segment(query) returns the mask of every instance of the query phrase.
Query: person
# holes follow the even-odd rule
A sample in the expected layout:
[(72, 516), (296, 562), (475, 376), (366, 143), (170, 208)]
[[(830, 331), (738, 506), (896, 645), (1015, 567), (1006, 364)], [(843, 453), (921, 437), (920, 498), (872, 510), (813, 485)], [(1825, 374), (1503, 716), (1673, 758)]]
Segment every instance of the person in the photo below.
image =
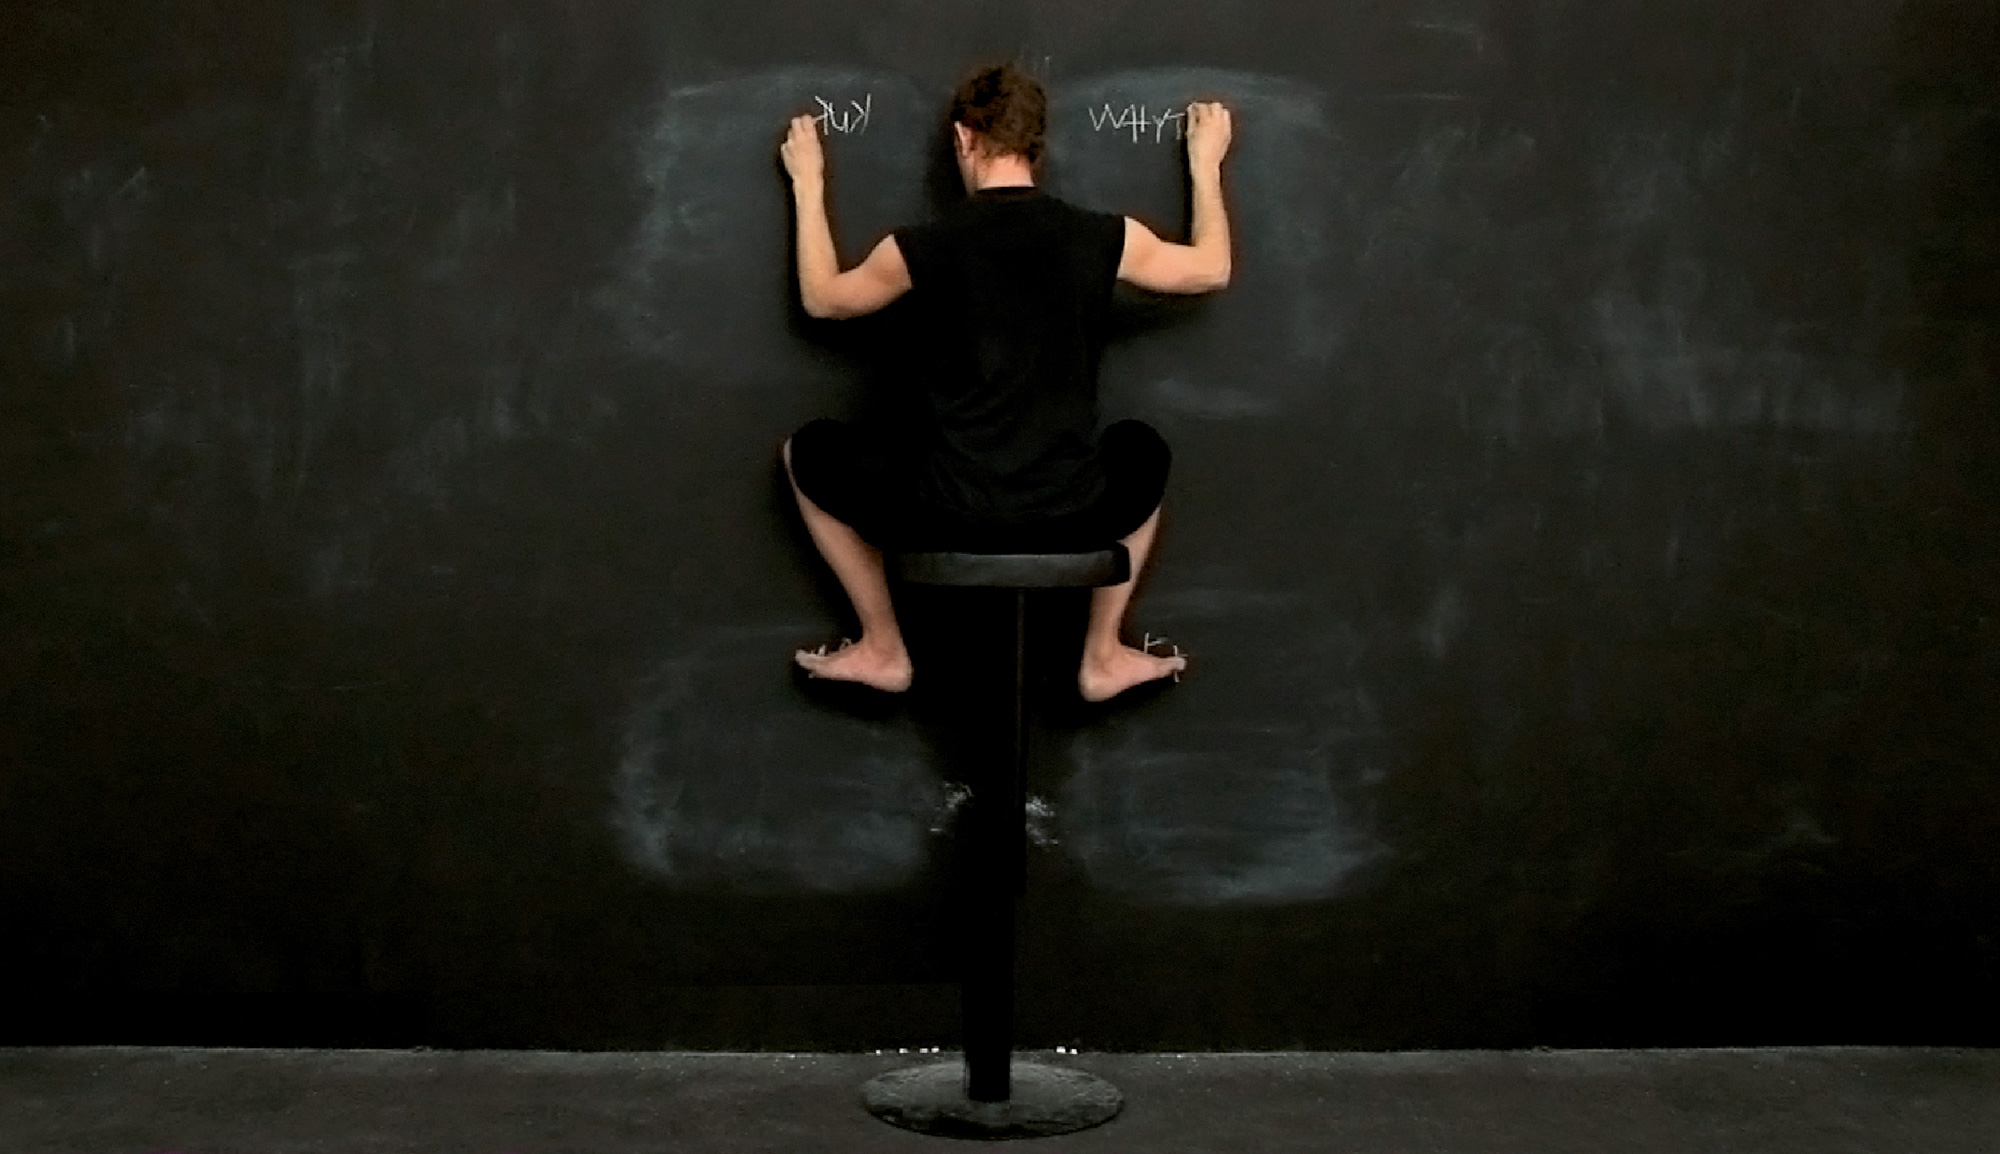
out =
[(1046, 96), (1038, 81), (1014, 64), (977, 68), (957, 87), (950, 108), (952, 146), (968, 197), (932, 223), (893, 231), (853, 269), (841, 270), (825, 205), (825, 159), (814, 117), (793, 118), (780, 150), (795, 198), (798, 283), (804, 309), (815, 318), (847, 318), (873, 313), (911, 291), (925, 329), (937, 335), (916, 433), (892, 441), (846, 422), (815, 420), (783, 443), (782, 458), (809, 534), (855, 607), (862, 636), (834, 651), (799, 651), (795, 659), (810, 675), (899, 692), (911, 685), (914, 670), (891, 603), (882, 550), (920, 548), (986, 552), (1083, 551), (1120, 539), (1130, 552), (1132, 578), (1093, 590), (1078, 681), (1081, 696), (1095, 702), (1182, 671), (1187, 661), (1125, 644), (1119, 634), (1136, 579), (1156, 536), (1170, 453), (1159, 434), (1137, 421), (1122, 421), (1097, 434), (1097, 367), (1114, 279), (1161, 293), (1205, 293), (1225, 287), (1233, 269), (1220, 170), (1233, 133), (1229, 110), (1216, 102), (1189, 105), (1185, 132), (1193, 200), (1190, 244), (1170, 243), (1133, 218), (1086, 211), (1046, 194), (1036, 184), (1046, 125)]

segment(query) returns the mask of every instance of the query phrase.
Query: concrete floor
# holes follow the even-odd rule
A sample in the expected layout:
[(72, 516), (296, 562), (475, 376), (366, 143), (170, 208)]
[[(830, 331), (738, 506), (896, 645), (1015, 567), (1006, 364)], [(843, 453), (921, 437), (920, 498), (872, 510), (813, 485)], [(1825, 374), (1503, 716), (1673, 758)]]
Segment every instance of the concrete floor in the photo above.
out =
[[(1127, 1096), (1123, 1114), (1101, 1129), (1026, 1143), (1050, 1151), (1285, 1151), (1800, 1152), (1908, 1151), (1929, 1154), (2000, 1151), (2000, 1050), (1795, 1049), (1786, 1050), (1030, 1056), (1087, 1068), (1117, 1084)], [(742, 1151), (887, 1152), (966, 1146), (889, 1128), (860, 1109), (858, 1087), (875, 1073), (926, 1059), (894, 1055), (615, 1054), (78, 1048), (0, 1050), (0, 1150), (10, 1154), (314, 1154), (424, 1151), (511, 1154)]]

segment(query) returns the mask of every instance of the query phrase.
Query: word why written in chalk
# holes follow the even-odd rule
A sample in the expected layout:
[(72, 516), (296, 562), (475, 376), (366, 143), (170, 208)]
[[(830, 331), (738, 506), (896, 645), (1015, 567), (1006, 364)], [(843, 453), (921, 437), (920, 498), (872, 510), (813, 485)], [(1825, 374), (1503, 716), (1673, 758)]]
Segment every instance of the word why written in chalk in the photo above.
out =
[(872, 92), (859, 101), (848, 100), (844, 109), (822, 97), (813, 97), (821, 111), (813, 117), (819, 124), (823, 133), (858, 134), (864, 132), (868, 124), (872, 107)]
[(1157, 115), (1150, 114), (1145, 104), (1129, 104), (1120, 111), (1107, 101), (1099, 110), (1089, 110), (1092, 126), (1095, 131), (1130, 131), (1132, 143), (1137, 143), (1143, 135), (1153, 135), (1155, 143), (1165, 142), (1167, 127), (1172, 126), (1175, 141), (1183, 139), (1186, 122), (1191, 104), (1177, 109), (1165, 109)]

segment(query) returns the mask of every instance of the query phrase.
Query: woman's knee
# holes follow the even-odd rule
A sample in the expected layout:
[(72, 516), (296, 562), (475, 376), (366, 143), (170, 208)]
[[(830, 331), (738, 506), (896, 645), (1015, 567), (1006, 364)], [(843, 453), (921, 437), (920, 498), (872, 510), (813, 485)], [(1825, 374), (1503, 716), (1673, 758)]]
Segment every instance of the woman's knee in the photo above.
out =
[(1163, 489), (1166, 476), (1171, 471), (1172, 451), (1162, 437), (1147, 424), (1137, 421), (1121, 421), (1107, 428), (1100, 441), (1099, 456), (1110, 471), (1148, 488), (1157, 485)]
[(827, 418), (821, 418), (808, 422), (784, 441), (781, 447), (781, 458), (789, 475), (796, 483), (797, 471), (796, 462), (803, 458), (809, 462), (826, 458), (830, 452), (837, 456), (837, 447), (845, 431), (845, 426), (839, 421)]
[(1171, 450), (1164, 438), (1150, 425), (1134, 419), (1117, 421), (1106, 428), (1100, 439), (1101, 449), (1136, 456), (1171, 459)]

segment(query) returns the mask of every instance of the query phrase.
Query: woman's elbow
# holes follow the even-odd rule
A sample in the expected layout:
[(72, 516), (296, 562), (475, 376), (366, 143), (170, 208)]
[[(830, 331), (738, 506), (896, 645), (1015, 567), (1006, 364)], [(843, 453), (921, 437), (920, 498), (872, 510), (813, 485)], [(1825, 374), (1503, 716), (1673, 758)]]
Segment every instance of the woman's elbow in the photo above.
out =
[(802, 292), (802, 301), (809, 316), (819, 319), (847, 319), (865, 314), (871, 310), (861, 286), (851, 279), (836, 279), (819, 287), (809, 294)]

